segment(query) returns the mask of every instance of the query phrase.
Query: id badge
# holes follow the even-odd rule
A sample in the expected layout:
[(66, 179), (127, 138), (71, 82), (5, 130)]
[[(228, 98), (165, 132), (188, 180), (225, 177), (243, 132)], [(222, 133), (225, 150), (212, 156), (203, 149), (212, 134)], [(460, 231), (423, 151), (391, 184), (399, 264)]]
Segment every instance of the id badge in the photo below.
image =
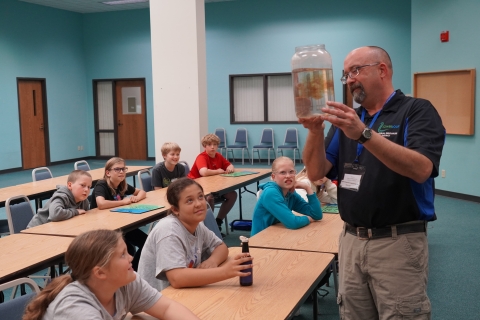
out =
[(360, 186), (361, 182), (366, 170), (365, 166), (360, 165), (355, 163), (345, 163), (344, 168), (344, 176), (340, 184), (340, 187), (346, 189), (354, 191), (358, 191)]

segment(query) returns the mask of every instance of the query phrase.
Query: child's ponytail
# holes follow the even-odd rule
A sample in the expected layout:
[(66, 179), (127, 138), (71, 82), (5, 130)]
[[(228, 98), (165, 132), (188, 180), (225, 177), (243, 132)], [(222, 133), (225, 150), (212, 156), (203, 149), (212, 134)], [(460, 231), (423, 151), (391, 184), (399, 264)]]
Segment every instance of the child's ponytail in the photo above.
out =
[(50, 283), (30, 302), (26, 308), (25, 313), (22, 320), (41, 320), (43, 317), (49, 305), (63, 289), (64, 287), (73, 282), (73, 280), (70, 274), (68, 274), (56, 278)]

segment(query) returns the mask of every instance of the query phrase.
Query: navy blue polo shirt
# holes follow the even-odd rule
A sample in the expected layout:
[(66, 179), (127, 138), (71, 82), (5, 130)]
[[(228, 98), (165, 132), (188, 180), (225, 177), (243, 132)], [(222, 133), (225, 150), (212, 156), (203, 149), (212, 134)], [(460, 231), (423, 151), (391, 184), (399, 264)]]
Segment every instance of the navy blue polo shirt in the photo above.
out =
[[(338, 201), (339, 211), (343, 220), (352, 225), (358, 227), (377, 228), (417, 220), (425, 220), (430, 221), (436, 219), (434, 208), (434, 177), (438, 176), (440, 160), (445, 140), (445, 131), (439, 114), (429, 101), (406, 96), (399, 89), (385, 105), (371, 128), (390, 141), (416, 151), (427, 157), (433, 164), (433, 169), (430, 177), (425, 182), (420, 184), (389, 169), (364, 147), (357, 163), (366, 167), (366, 171), (358, 191), (354, 191), (338, 187)], [(344, 163), (353, 163), (357, 155), (357, 142), (346, 137), (342, 131), (332, 125), (325, 140), (326, 156), (328, 161), (332, 163), (333, 168), (326, 176), (332, 179), (338, 178), (340, 184), (344, 176)], [(374, 116), (366, 112), (364, 123), (369, 126)], [(359, 107), (356, 111), (360, 118), (363, 107)]]

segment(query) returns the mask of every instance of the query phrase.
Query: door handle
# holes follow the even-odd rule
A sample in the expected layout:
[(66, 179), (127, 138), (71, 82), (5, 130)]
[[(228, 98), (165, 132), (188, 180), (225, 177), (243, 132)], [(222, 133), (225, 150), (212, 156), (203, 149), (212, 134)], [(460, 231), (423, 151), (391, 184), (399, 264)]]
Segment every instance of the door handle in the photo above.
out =
[(122, 126), (123, 124), (123, 122), (122, 124), (120, 120), (118, 120), (118, 126)]

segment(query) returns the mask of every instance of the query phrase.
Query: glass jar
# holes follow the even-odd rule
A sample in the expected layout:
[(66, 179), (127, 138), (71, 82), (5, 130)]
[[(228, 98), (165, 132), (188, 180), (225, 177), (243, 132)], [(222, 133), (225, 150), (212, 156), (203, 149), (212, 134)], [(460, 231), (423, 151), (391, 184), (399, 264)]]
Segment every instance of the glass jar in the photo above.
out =
[(291, 60), (294, 96), (295, 111), (298, 118), (306, 118), (321, 114), (324, 114), (320, 109), (326, 106), (326, 101), (334, 101), (334, 89), (332, 65), (332, 60), (330, 55), (325, 49), (325, 44), (315, 45), (296, 47), (295, 52)]

